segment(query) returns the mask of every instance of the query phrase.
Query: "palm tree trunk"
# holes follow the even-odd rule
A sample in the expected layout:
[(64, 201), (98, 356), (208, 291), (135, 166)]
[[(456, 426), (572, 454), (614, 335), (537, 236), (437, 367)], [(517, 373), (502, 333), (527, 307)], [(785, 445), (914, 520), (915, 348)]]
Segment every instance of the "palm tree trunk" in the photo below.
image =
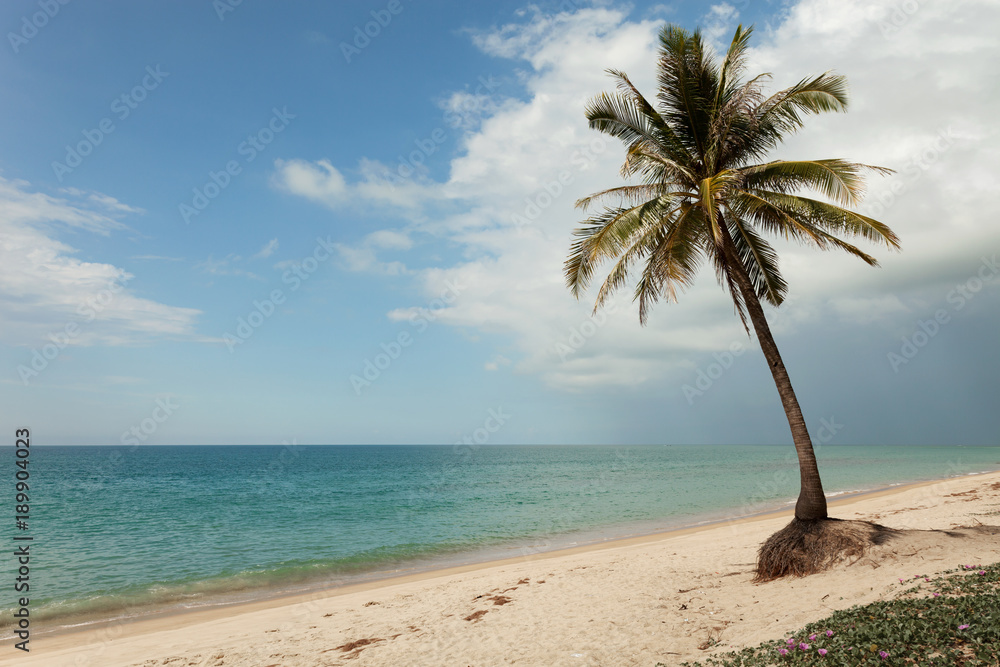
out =
[(769, 328), (764, 312), (744, 266), (738, 255), (726, 224), (720, 217), (719, 226), (722, 232), (724, 252), (733, 277), (741, 293), (760, 345), (776, 385), (791, 431), (800, 469), (800, 492), (795, 509), (795, 518), (804, 521), (822, 520), (828, 517), (827, 505), (811, 440), (789, 377)]

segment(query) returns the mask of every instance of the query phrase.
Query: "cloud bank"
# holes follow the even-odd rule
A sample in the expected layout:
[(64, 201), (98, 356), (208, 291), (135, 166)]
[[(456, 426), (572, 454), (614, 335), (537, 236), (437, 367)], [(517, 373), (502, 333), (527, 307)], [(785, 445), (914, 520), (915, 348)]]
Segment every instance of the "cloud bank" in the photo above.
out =
[[(488, 55), (517, 62), (526, 96), (499, 100), (464, 135), (445, 182), (414, 178), (395, 186), (381, 176), (389, 168), (362, 158), (362, 180), (350, 184), (329, 162), (279, 162), (274, 182), (286, 191), (335, 208), (352, 199), (393, 208), (407, 220), (406, 243), (371, 238), (342, 252), (354, 271), (379, 266), (379, 250), (406, 251), (412, 242), (449, 242), (462, 247), (464, 260), (410, 272), (428, 296), (439, 294), (448, 281), (466, 286), (459, 299), (437, 315), (442, 323), (476, 331), (505, 334), (511, 347), (484, 355), (485, 368), (498, 370), (497, 358), (511, 358), (516, 372), (538, 374), (551, 386), (570, 391), (638, 384), (692, 369), (692, 355), (728, 348), (743, 331), (709, 267), (679, 304), (659, 304), (646, 328), (641, 328), (627, 289), (606, 313), (591, 314), (592, 300), (576, 303), (565, 288), (562, 270), (573, 230), (583, 216), (572, 206), (577, 198), (617, 184), (624, 148), (587, 127), (583, 112), (587, 99), (611, 87), (606, 68), (625, 70), (647, 97), (653, 97), (656, 36), (662, 22), (630, 20), (625, 9), (591, 8), (553, 15), (527, 11), (521, 21), (472, 34), (475, 45)], [(786, 333), (806, 324), (879, 326), (890, 330), (908, 327), (954, 278), (976, 271), (983, 253), (999, 249), (1000, 236), (990, 211), (1000, 157), (991, 109), (998, 109), (998, 89), (991, 85), (1000, 53), (992, 28), (1000, 22), (1000, 6), (984, 1), (944, 5), (923, 4), (906, 14), (893, 2), (806, 0), (790, 7), (776, 24), (758, 28), (748, 72), (773, 71), (773, 91), (832, 68), (849, 77), (852, 111), (807, 119), (806, 128), (773, 156), (787, 159), (840, 157), (896, 169), (894, 177), (872, 179), (863, 210), (891, 225), (904, 241), (901, 255), (869, 247), (885, 267), (876, 271), (845, 255), (805, 249), (775, 240), (791, 290), (776, 327)], [(712, 7), (703, 21), (707, 37), (727, 41), (741, 16), (732, 5)]]

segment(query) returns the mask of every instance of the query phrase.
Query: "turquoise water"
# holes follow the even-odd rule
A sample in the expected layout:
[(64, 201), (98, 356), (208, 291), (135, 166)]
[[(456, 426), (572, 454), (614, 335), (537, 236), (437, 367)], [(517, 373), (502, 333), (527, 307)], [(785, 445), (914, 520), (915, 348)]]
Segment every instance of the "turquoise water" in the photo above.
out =
[[(792, 446), (292, 446), (36, 447), (31, 449), (31, 616), (50, 627), (90, 619), (137, 615), (152, 610), (204, 605), (327, 586), (450, 563), (509, 556), (753, 513), (783, 506), (797, 495), (798, 474)], [(852, 447), (827, 445), (816, 451), (828, 495), (1000, 469), (1000, 447)], [(0, 558), (0, 577), (11, 583), (16, 576), (13, 557)], [(1, 469), (14, 471), (13, 448), (0, 450)], [(14, 535), (13, 520), (4, 522), (7, 545)], [(7, 486), (13, 514), (13, 483)], [(12, 593), (0, 606), (12, 607)]]

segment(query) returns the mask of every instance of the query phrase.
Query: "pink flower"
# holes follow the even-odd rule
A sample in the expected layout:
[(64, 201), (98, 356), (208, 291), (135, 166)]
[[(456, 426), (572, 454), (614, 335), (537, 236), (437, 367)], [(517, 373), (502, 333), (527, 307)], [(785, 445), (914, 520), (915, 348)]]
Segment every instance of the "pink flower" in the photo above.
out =
[(832, 637), (834, 633), (833, 632), (832, 630), (827, 630), (825, 634), (826, 634), (827, 637)]
[(825, 656), (826, 655), (828, 651), (826, 649), (822, 649), (822, 648), (818, 650), (818, 654), (821, 656)]
[(985, 575), (986, 573), (986, 571), (985, 570), (981, 570), (977, 573), (980, 575)]
[(967, 624), (961, 624), (963, 625), (959, 625), (958, 628), (959, 630), (963, 630), (968, 628), (971, 627)]
[(788, 650), (784, 648), (782, 648), (778, 650), (778, 651), (780, 655), (785, 656), (788, 654)]
[(904, 581), (904, 579), (903, 578), (899, 578), (900, 583), (903, 583)]
[(940, 595), (941, 594), (936, 592), (934, 593), (933, 594), (934, 597), (939, 597)]
[(803, 642), (804, 643), (800, 643), (798, 647), (799, 649), (804, 651), (809, 649), (810, 648), (809, 644), (807, 644)]
[(818, 636), (814, 633), (809, 636), (809, 640), (814, 641), (815, 641), (816, 637)]
[(795, 644), (796, 642), (794, 638), (790, 638), (788, 639), (787, 639), (786, 643), (791, 646)]
[(879, 654), (880, 658), (883, 660), (887, 659), (889, 657), (889, 653), (885, 651), (880, 651)]

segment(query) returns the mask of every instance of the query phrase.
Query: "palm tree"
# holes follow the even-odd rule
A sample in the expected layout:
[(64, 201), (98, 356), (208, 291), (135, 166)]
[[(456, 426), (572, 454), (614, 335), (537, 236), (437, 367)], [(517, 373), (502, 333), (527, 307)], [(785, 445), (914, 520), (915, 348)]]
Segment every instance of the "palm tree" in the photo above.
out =
[[(859, 237), (898, 249), (899, 239), (885, 224), (848, 209), (862, 200), (864, 172), (892, 173), (887, 169), (837, 159), (760, 162), (774, 148), (803, 125), (803, 115), (847, 110), (846, 78), (827, 72), (765, 97), (761, 87), (769, 74), (742, 79), (752, 28), (738, 27), (722, 63), (707, 49), (699, 32), (668, 25), (659, 34), (656, 105), (649, 102), (622, 71), (607, 70), (617, 83), (617, 93), (601, 93), (585, 108), (590, 127), (622, 140), (628, 148), (621, 174), (632, 183), (599, 192), (576, 202), (579, 209), (610, 200), (617, 202), (585, 220), (577, 230), (565, 268), (567, 284), (578, 299), (586, 290), (596, 269), (604, 260), (617, 259), (596, 295), (595, 312), (635, 274), (640, 323), (645, 324), (651, 305), (661, 298), (676, 302), (679, 291), (691, 285), (703, 260), (710, 260), (721, 286), (729, 294), (749, 336), (748, 317), (754, 328), (784, 407), (799, 461), (802, 488), (781, 551), (801, 547), (801, 535), (819, 531), (829, 516), (811, 440), (788, 374), (768, 326), (761, 301), (779, 307), (788, 289), (780, 272), (776, 253), (764, 235), (773, 235), (826, 249), (839, 248), (876, 267), (877, 260), (840, 237)], [(822, 199), (801, 196), (802, 189), (818, 192)]]

